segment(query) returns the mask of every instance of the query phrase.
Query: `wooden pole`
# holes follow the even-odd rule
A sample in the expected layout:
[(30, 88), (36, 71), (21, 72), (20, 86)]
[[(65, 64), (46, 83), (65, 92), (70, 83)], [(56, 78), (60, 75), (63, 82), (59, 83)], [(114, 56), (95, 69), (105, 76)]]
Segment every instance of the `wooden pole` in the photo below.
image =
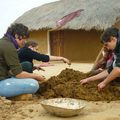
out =
[(95, 66), (99, 60), (102, 53), (104, 49), (104, 47), (102, 47), (98, 55), (97, 56), (92, 68), (93, 70)]

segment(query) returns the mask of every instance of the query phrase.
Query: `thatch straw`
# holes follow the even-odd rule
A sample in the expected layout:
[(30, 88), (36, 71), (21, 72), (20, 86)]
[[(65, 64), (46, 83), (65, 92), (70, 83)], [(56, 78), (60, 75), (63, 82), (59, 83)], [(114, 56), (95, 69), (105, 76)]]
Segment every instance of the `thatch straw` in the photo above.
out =
[(80, 16), (75, 18), (62, 27), (64, 29), (83, 29), (88, 30), (92, 29), (103, 30), (109, 27), (110, 27), (120, 20), (120, 0), (60, 0), (62, 1), (58, 1), (46, 4), (42, 6), (32, 9), (25, 13), (21, 16), (14, 22), (17, 22), (22, 23), (28, 26), (30, 30), (47, 29), (51, 28), (54, 29), (56, 28), (56, 21), (60, 19), (64, 16), (70, 13), (80, 9), (84, 9)]

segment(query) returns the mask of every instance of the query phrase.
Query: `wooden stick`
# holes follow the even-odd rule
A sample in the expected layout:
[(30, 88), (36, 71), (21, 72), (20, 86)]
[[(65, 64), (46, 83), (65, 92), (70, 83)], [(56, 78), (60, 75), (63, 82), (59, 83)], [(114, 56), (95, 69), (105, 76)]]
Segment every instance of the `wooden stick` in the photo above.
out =
[(99, 60), (101, 55), (104, 48), (105, 47), (102, 47), (98, 55), (99, 56), (97, 56), (92, 68), (93, 69)]

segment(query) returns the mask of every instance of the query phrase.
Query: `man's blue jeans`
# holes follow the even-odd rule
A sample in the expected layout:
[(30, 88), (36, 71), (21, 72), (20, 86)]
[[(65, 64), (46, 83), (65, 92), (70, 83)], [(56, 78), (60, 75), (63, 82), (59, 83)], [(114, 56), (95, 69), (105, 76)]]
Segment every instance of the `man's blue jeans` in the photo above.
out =
[(36, 93), (39, 88), (39, 85), (37, 81), (33, 79), (30, 78), (20, 79), (12, 77), (12, 78), (5, 79), (0, 81), (0, 96), (9, 97), (11, 97), (23, 94), (32, 94)]

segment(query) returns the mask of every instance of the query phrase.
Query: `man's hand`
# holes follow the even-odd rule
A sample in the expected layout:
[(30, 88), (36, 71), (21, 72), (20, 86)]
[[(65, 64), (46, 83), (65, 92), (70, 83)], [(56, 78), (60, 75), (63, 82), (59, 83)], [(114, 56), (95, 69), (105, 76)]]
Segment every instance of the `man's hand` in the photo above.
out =
[(101, 83), (99, 83), (97, 87), (98, 87), (98, 91), (100, 91), (104, 90), (107, 85), (103, 80)]
[(80, 84), (82, 85), (86, 84), (90, 82), (90, 80), (91, 79), (88, 78), (80, 80)]
[(45, 77), (41, 75), (40, 77), (40, 75), (36, 75), (35, 78), (37, 80), (43, 82), (41, 81), (45, 81)]

